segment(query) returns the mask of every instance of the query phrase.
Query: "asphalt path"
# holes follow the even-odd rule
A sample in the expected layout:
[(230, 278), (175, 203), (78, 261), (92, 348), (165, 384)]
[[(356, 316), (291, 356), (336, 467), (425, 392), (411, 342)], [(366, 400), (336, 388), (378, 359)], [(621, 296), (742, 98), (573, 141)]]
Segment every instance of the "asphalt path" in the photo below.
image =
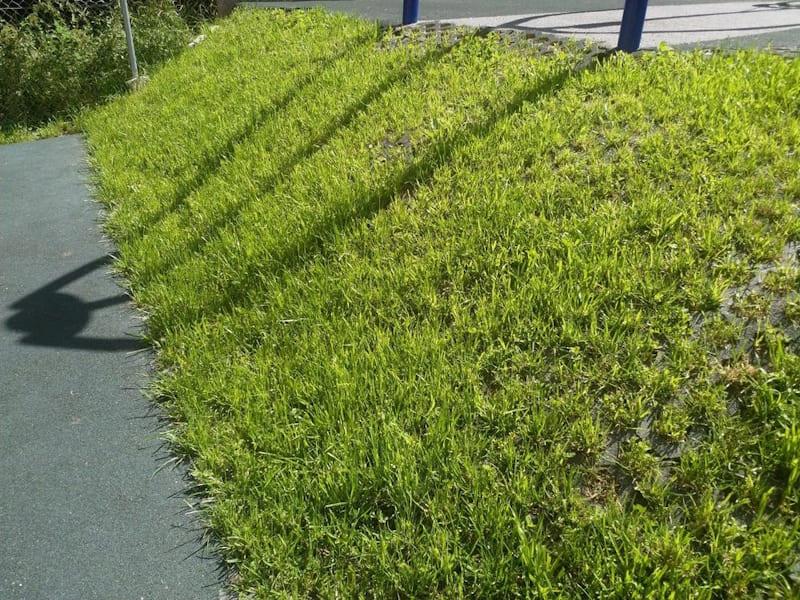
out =
[(91, 200), (84, 146), (79, 136), (66, 136), (47, 140), (0, 146), (0, 597), (4, 600), (200, 600), (220, 597), (216, 560), (204, 556), (200, 527), (187, 514), (184, 473), (164, 462), (170, 457), (159, 441), (159, 413), (140, 391), (146, 384), (151, 357), (135, 336), (141, 323), (125, 294), (109, 274), (111, 248), (102, 238), (98, 224), (99, 205)]

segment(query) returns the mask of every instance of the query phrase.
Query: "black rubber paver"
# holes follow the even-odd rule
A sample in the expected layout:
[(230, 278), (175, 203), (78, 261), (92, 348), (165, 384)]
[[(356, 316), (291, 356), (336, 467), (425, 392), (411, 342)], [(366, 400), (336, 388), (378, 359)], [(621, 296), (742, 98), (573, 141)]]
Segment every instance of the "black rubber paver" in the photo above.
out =
[(142, 395), (151, 358), (133, 336), (141, 322), (109, 273), (108, 244), (103, 242), (98, 223), (99, 206), (91, 200), (84, 146), (79, 136), (0, 146), (0, 598), (4, 600), (181, 599), (219, 598), (217, 561), (203, 556), (198, 524), (191, 522), (182, 492), (186, 484), (181, 470), (162, 467), (166, 452), (160, 447), (158, 412)]

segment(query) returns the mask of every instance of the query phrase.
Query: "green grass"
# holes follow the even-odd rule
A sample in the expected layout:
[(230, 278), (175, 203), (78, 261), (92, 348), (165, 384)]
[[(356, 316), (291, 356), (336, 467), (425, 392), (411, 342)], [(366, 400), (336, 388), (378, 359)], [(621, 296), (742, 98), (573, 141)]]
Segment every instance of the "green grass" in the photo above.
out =
[(800, 447), (797, 343), (780, 319), (730, 308), (759, 270), (775, 272), (756, 290), (796, 321), (797, 261), (783, 249), (799, 236), (800, 63), (753, 51), (731, 55), (669, 52), (611, 58), (594, 68), (578, 70), (579, 49), (520, 45), (510, 38), (464, 34), (403, 42), (363, 21), (319, 12), (240, 12), (196, 48), (166, 65), (145, 88), (89, 116), (86, 124), (110, 231), (120, 246), (119, 265), (145, 311), (161, 369), (154, 391), (172, 417), (175, 449), (192, 460), (207, 519), (237, 576), (235, 586), (265, 597), (775, 597), (796, 594), (800, 576)]

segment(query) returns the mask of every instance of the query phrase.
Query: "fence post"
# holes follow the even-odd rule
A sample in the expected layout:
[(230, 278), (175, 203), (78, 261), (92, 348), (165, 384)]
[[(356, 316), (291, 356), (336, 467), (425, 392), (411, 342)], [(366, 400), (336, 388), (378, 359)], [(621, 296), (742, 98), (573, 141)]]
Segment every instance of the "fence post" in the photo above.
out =
[(626, 0), (620, 30), (618, 44), (618, 49), (627, 52), (633, 52), (639, 49), (647, 10), (648, 0)]
[(403, 0), (403, 8), (402, 25), (409, 25), (417, 22), (419, 18), (419, 0)]
[(139, 78), (138, 68), (129, 14), (127, 0), (119, 0), (122, 15), (123, 25), (125, 33), (127, 46), (129, 62), (132, 78), (130, 83), (135, 86)]

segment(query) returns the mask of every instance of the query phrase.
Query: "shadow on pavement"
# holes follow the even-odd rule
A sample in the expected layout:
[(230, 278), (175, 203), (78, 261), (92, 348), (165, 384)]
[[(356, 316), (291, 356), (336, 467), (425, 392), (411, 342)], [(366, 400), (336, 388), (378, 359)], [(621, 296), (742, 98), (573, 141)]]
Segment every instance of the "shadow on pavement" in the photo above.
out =
[[(555, 27), (537, 26), (535, 21), (556, 16), (570, 16), (608, 12), (619, 12), (618, 8), (613, 9), (574, 11), (523, 16), (498, 24), (495, 28), (507, 28), (553, 35), (586, 34), (592, 34), (594, 30), (619, 26), (619, 19), (603, 20), (581, 23), (566, 23)], [(800, 5), (788, 2), (754, 4), (746, 10), (730, 11), (719, 10), (715, 12), (693, 13), (682, 15), (656, 16), (647, 16), (645, 23), (645, 29), (650, 24), (660, 21), (678, 22), (682, 20), (709, 17), (724, 16), (729, 17), (754, 13), (763, 14), (768, 9), (780, 11), (787, 10), (800, 10)], [(708, 33), (717, 32), (721, 33), (760, 30), (777, 30), (792, 26), (792, 24), (762, 25), (753, 26), (741, 26), (727, 25), (713, 28), (664, 30), (657, 30), (657, 34), (674, 33)]]
[(136, 350), (143, 348), (143, 343), (133, 337), (105, 338), (79, 336), (90, 322), (93, 311), (125, 302), (129, 299), (124, 293), (94, 301), (87, 302), (71, 294), (59, 290), (72, 282), (85, 276), (110, 262), (111, 258), (106, 256), (94, 260), (58, 278), (19, 300), (10, 307), (18, 312), (6, 320), (5, 325), (7, 329), (25, 334), (18, 342), (25, 345), (30, 345), (115, 352)]

